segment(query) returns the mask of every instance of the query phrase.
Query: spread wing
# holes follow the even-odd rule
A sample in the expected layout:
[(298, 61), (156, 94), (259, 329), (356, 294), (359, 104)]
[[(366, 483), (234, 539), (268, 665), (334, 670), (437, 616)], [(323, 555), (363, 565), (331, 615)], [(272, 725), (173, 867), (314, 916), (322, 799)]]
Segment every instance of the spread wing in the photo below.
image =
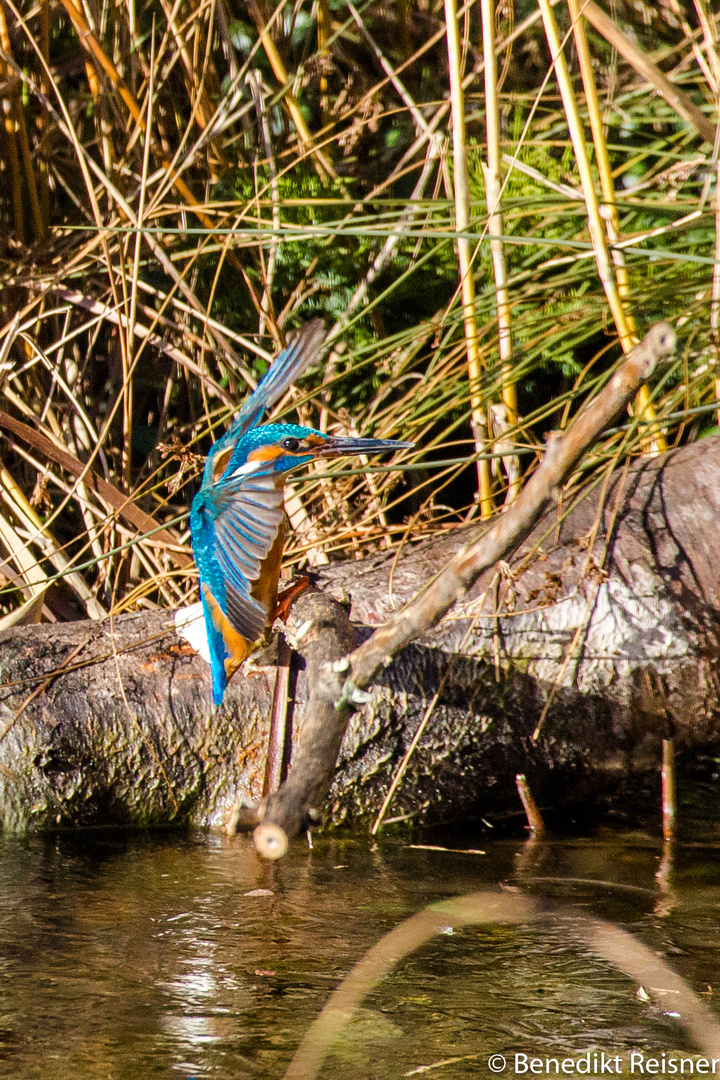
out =
[(275, 476), (270, 469), (239, 477), (200, 491), (194, 500), (191, 523), (195, 553), (201, 580), (209, 589), (235, 630), (251, 642), (261, 637), (265, 630), (270, 613), (263, 600), (252, 594), (252, 586), (260, 579), (262, 566), (272, 548), (283, 520), (283, 493), (275, 484)]
[(305, 325), (290, 344), (277, 356), (253, 392), (244, 402), (229, 429), (215, 445), (214, 451), (220, 450), (233, 443), (245, 432), (260, 421), (265, 410), (271, 408), (282, 395), (311, 365), (317, 357), (325, 338), (324, 322), (319, 318), (315, 318)]

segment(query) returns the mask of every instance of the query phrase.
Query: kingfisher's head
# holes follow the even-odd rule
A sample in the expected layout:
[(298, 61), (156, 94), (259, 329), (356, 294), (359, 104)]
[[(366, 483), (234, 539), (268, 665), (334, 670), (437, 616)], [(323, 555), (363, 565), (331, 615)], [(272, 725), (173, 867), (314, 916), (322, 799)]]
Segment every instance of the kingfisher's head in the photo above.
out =
[(206, 482), (216, 483), (262, 470), (282, 474), (318, 458), (332, 458), (345, 455), (373, 454), (412, 447), (412, 443), (396, 440), (332, 436), (298, 424), (264, 424), (247, 432), (232, 446), (218, 448), (208, 457), (209, 473), (205, 478)]

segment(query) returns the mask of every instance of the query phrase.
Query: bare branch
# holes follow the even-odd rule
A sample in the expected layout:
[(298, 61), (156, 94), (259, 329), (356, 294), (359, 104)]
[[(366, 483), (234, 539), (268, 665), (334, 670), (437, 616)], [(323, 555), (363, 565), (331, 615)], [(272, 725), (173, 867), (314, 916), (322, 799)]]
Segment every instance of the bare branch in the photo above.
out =
[(348, 704), (336, 707), (338, 682), (337, 666), (347, 664), (344, 658), (352, 647), (354, 635), (346, 612), (340, 604), (316, 590), (310, 589), (302, 593), (292, 605), (286, 632), (291, 642), (306, 660), (310, 696), (289, 778), (276, 793), (269, 797), (262, 814), (262, 823), (255, 829), (254, 838), (258, 851), (266, 857), (276, 859), (285, 854), (289, 837), (297, 834), (308, 819), (319, 813), (330, 787), (337, 758), (350, 714)]
[[(256, 847), (265, 857), (280, 858), (286, 851), (288, 837), (296, 834), (327, 792), (346, 726), (350, 703), (366, 700), (365, 691), (402, 648), (429, 630), (467, 593), (485, 570), (510, 554), (522, 543), (588, 448), (621, 411), (627, 407), (660, 360), (671, 357), (677, 338), (669, 323), (656, 324), (622, 364), (599, 394), (582, 410), (565, 434), (552, 433), (545, 457), (516, 500), (476, 542), (458, 552), (422, 593), (343, 660), (342, 630), (338, 631), (337, 614), (326, 614), (322, 605), (339, 606), (319, 594), (301, 596), (291, 609), (292, 629), (300, 649), (307, 658), (309, 683), (312, 688), (296, 758), (286, 783), (268, 802), (263, 822), (255, 832)], [(317, 614), (303, 610), (308, 600), (317, 605)]]
[(554, 434), (549, 439), (545, 457), (518, 497), (505, 513), (498, 517), (482, 537), (465, 550), (461, 550), (427, 588), (403, 610), (381, 627), (350, 656), (350, 672), (341, 698), (349, 700), (356, 691), (367, 688), (398, 651), (436, 624), (458, 600), (465, 596), (484, 570), (509, 554), (528, 536), (533, 526), (587, 450), (607, 425), (630, 403), (641, 384), (645, 382), (658, 362), (671, 356), (675, 349), (676, 335), (670, 324), (661, 323), (654, 326), (627, 358), (600, 393), (578, 416), (564, 435)]

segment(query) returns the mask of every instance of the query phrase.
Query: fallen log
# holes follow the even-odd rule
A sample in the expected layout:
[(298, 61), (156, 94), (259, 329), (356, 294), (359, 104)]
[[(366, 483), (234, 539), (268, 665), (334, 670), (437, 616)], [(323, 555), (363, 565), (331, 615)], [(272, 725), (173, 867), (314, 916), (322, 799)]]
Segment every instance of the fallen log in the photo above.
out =
[[(720, 524), (720, 440), (715, 437), (620, 470), (572, 504), (572, 492), (542, 517), (509, 563), (488, 567), (445, 619), (403, 650), (376, 677), (368, 702), (354, 707), (329, 798), (334, 821), (376, 813), (421, 722), (425, 729), (387, 813), (431, 821), (488, 812), (515, 799), (515, 774), (525, 773), (537, 798), (557, 800), (582, 795), (602, 777), (618, 780), (659, 764), (661, 738), (673, 733), (678, 747), (710, 747), (720, 736), (717, 678), (720, 576), (715, 540)], [(221, 827), (236, 820), (243, 805), (258, 806), (262, 793), (274, 676), (272, 649), (256, 654), (229, 686), (223, 707), (212, 709), (208, 669), (203, 660), (178, 642), (169, 612), (124, 615), (110, 622), (23, 627), (0, 635), (0, 822), (15, 830), (106, 824), (155, 825), (184, 822)], [(360, 639), (423, 588), (458, 552), (471, 550), (486, 527), (480, 524), (410, 548), (398, 559), (386, 555), (323, 568), (317, 586), (350, 602)], [(308, 681), (300, 671), (295, 692), (295, 725), (305, 706)]]
[[(613, 473), (601, 502), (598, 486), (563, 517), (558, 508), (546, 514), (506, 569), (488, 571), (453, 613), (397, 657), (350, 719), (330, 797), (333, 820), (377, 814), (400, 760), (432, 702), (432, 713), (388, 816), (414, 815), (424, 821), (487, 812), (515, 802), (514, 774), (525, 772), (537, 798), (555, 800), (581, 796), (604, 775), (616, 780), (659, 765), (661, 739), (672, 731), (678, 748), (708, 748), (720, 739), (719, 639), (720, 635), (720, 438), (714, 437)], [(21, 627), (0, 635), (0, 821), (15, 830), (107, 824), (157, 825), (181, 822), (223, 827), (241, 804), (261, 801), (274, 673), (272, 650), (256, 655), (229, 685), (226, 704), (213, 710), (207, 664), (178, 641), (170, 612), (142, 612), (112, 620)], [(475, 526), (411, 548), (396, 563), (387, 555), (324, 567), (317, 586), (352, 602), (351, 619), (364, 627), (380, 623), (443, 567), (452, 554), (475, 539), (484, 527)], [(307, 683), (301, 670), (295, 693), (295, 728), (306, 704)], [(552, 689), (554, 696), (537, 741), (531, 738)], [(608, 543), (602, 572), (596, 569)]]

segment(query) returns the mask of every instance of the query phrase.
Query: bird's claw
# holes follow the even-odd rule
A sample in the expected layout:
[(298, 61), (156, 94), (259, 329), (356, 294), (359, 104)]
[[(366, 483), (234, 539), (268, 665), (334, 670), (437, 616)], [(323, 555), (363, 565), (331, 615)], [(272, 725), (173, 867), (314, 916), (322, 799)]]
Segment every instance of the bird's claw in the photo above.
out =
[(271, 620), (270, 626), (277, 618), (286, 623), (289, 612), (290, 606), (293, 600), (310, 586), (311, 582), (309, 577), (303, 575), (295, 580), (285, 589), (279, 595), (277, 601)]

